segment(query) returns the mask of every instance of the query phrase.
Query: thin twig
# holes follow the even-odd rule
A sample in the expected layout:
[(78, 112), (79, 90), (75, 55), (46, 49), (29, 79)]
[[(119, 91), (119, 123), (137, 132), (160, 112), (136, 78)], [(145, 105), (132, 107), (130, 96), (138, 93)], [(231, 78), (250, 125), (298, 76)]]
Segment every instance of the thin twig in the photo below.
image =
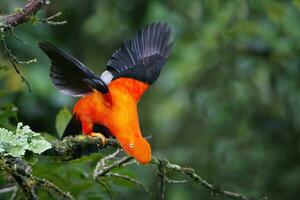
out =
[(10, 198), (10, 200), (13, 200), (15, 197), (18, 190), (17, 185), (15, 184), (9, 184), (7, 185), (6, 185), (0, 189), (0, 194), (6, 193), (13, 192)]
[(11, 194), (10, 200), (14, 200), (17, 194), (18, 190), (17, 186), (15, 191), (14, 189), (14, 191), (12, 195)]
[[(31, 87), (29, 83), (26, 78), (22, 75), (17, 66), (18, 61), (16, 60), (15, 56), (13, 56), (10, 49), (8, 48), (4, 39), (4, 32), (9, 31), (13, 36), (19, 40), (25, 42), (14, 33), (13, 28), (19, 25), (28, 21), (31, 17), (35, 15), (37, 11), (44, 7), (47, 3), (47, 1), (45, 0), (28, 0), (24, 7), (17, 9), (10, 14), (4, 15), (0, 15), (0, 30), (1, 40), (4, 50), (5, 56), (6, 54), (14, 68), (14, 69), (23, 82), (25, 83), (28, 88), (28, 91), (31, 92)], [(33, 61), (28, 61), (30, 62), (26, 62), (24, 63), (29, 63)]]
[(132, 178), (128, 176), (117, 173), (109, 172), (108, 176), (114, 177), (118, 178), (123, 179), (132, 183), (141, 187), (151, 196), (152, 194), (144, 184), (138, 181), (137, 180)]
[(47, 24), (56, 26), (66, 24), (67, 22), (66, 20), (62, 21), (52, 21), (53, 19), (58, 17), (62, 15), (62, 12), (59, 12), (49, 17), (42, 19), (38, 20), (43, 23), (47, 23)]
[(124, 157), (114, 162), (110, 165), (108, 166), (104, 166), (104, 167), (99, 169), (99, 168), (94, 170), (94, 174), (93, 175), (94, 179), (96, 179), (100, 176), (102, 176), (109, 172), (110, 171), (115, 168), (121, 167), (123, 164), (128, 162), (134, 158), (130, 157), (126, 157), (128, 156)]
[(15, 71), (24, 83), (27, 85), (29, 93), (30, 92), (32, 92), (31, 87), (28, 81), (27, 80), (21, 73), (17, 67), (15, 61), (15, 57), (11, 54), (11, 50), (7, 47), (4, 37), (3, 33), (1, 36), (1, 40), (4, 50), (5, 55), (8, 57), (11, 63), (12, 64)]
[(49, 181), (50, 180), (43, 179), (33, 176), (32, 175), (32, 179), (35, 180), (35, 184), (40, 187), (42, 187), (48, 190), (53, 193), (57, 194), (59, 196), (63, 199), (70, 200), (75, 200), (75, 198), (68, 192), (66, 192), (62, 190), (57, 186)]
[(129, 163), (132, 164), (137, 162), (129, 162), (133, 159), (130, 157), (124, 157), (114, 162), (110, 165), (107, 166), (106, 164), (109, 160), (116, 159), (117, 155), (123, 150), (119, 149), (118, 150), (111, 154), (107, 156), (106, 156), (99, 160), (94, 170), (93, 176), (96, 181), (102, 185), (105, 183), (101, 181), (100, 182), (100, 177), (113, 177), (123, 179), (141, 187), (149, 194), (152, 195), (150, 191), (147, 189), (145, 185), (137, 180), (130, 177), (126, 175), (123, 175), (118, 173), (110, 172), (112, 170), (116, 168), (127, 166), (128, 166)]
[(62, 12), (57, 12), (57, 13), (42, 20), (51, 20), (58, 17), (62, 15)]
[(98, 161), (94, 170), (93, 176), (95, 180), (96, 179), (98, 171), (102, 169), (104, 167), (105, 167), (107, 161), (112, 159), (116, 158), (116, 157), (121, 151), (121, 149), (117, 149), (114, 153), (110, 154), (109, 155), (102, 158)]
[(0, 194), (11, 192), (17, 190), (17, 187), (14, 183), (13, 185), (9, 184), (11, 185), (7, 185), (1, 188), (0, 189)]
[(117, 149), (114, 153), (110, 154), (109, 155), (102, 158), (102, 160), (101, 158), (99, 162), (103, 165), (109, 160), (116, 158), (117, 155), (121, 152), (122, 152), (122, 149)]
[(104, 182), (98, 179), (96, 179), (96, 182), (103, 186), (104, 189), (108, 195), (111, 200), (113, 199), (113, 195), (108, 185)]
[(165, 182), (170, 183), (178, 184), (182, 184), (188, 182), (185, 180), (175, 180), (171, 179), (166, 176), (165, 177)]
[(21, 42), (25, 44), (28, 44), (28, 42), (23, 39), (15, 33), (14, 29), (10, 29), (9, 31), (13, 37), (20, 41)]
[(34, 58), (34, 59), (27, 60), (25, 61), (21, 61), (17, 59), (17, 57), (12, 55), (15, 63), (20, 64), (24, 64), (28, 65), (26, 64), (36, 63), (37, 61), (38, 60)]
[[(251, 199), (241, 194), (229, 191), (223, 190), (220, 189), (209, 183), (198, 175), (199, 174), (196, 174), (194, 169), (180, 166), (181, 165), (174, 164), (164, 159), (160, 159), (153, 157), (152, 158), (151, 163), (157, 165), (159, 169), (161, 167), (161, 163), (164, 163), (163, 168), (164, 169), (166, 169), (176, 171), (184, 174), (190, 177), (195, 182), (199, 183), (206, 188), (211, 191), (213, 195), (218, 195), (226, 197), (237, 200), (249, 200)], [(263, 198), (259, 198), (258, 200), (264, 200), (268, 197), (261, 197)]]
[(134, 159), (132, 159), (132, 160), (126, 163), (122, 164), (122, 167), (126, 167), (132, 165), (137, 164), (137, 161)]

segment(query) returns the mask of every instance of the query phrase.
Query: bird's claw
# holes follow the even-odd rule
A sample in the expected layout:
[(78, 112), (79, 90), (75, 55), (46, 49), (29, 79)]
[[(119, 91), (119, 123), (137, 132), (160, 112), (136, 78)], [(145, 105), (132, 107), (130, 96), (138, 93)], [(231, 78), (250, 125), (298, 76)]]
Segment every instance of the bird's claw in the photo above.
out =
[(103, 134), (99, 133), (96, 133), (94, 132), (90, 134), (90, 136), (99, 138), (100, 140), (101, 138), (102, 144), (101, 146), (107, 144), (108, 140), (107, 139)]

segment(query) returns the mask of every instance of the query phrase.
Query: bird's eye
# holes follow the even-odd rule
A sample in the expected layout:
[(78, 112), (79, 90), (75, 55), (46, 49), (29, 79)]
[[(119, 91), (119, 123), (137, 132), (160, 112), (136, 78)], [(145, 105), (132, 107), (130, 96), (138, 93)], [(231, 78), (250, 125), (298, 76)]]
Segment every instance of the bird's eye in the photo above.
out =
[(129, 146), (131, 148), (133, 148), (134, 145), (132, 144), (134, 143), (130, 143)]

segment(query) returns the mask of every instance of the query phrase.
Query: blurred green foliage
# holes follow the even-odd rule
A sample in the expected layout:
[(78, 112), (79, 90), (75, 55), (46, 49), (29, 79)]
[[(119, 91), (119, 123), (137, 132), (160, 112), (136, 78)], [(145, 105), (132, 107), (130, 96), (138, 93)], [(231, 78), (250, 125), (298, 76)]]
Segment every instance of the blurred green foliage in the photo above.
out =
[[(299, 199), (300, 195), (300, 59), (300, 1), (259, 0), (243, 1), (230, 0), (222, 1), (217, 0), (129, 1), (113, 0), (85, 1), (77, 0), (53, 1), (44, 11), (46, 17), (61, 10), (69, 24), (62, 26), (37, 25), (25, 24), (15, 29), (16, 34), (25, 40), (27, 45), (12, 37), (8, 38), (9, 46), (19, 59), (38, 59), (37, 63), (21, 66), (20, 69), (30, 82), (33, 92), (29, 94), (4, 56), (0, 56), (1, 66), (10, 66), (0, 68), (0, 125), (7, 128), (19, 120), (23, 121), (36, 131), (49, 132), (56, 136), (55, 119), (59, 109), (66, 106), (72, 109), (75, 99), (59, 94), (49, 80), (49, 62), (37, 47), (37, 42), (41, 40), (49, 41), (73, 54), (98, 73), (104, 70), (106, 63), (115, 49), (119, 47), (121, 42), (129, 37), (143, 26), (154, 21), (166, 21), (172, 26), (175, 40), (175, 47), (159, 79), (145, 95), (139, 106), (141, 127), (145, 136), (153, 135), (151, 142), (154, 155), (167, 158), (174, 162), (195, 168), (200, 175), (222, 188), (239, 192), (255, 198), (265, 194), (272, 200)], [(99, 155), (92, 155), (70, 163), (56, 163), (50, 160), (41, 159), (34, 167), (34, 173), (38, 176), (47, 178), (63, 188), (69, 190), (79, 199), (108, 198), (103, 187), (92, 180), (91, 175)], [(214, 199), (207, 190), (193, 184), (183, 184), (177, 185), (167, 184), (167, 199)], [(157, 191), (157, 179), (154, 175), (156, 171), (146, 166), (138, 166), (128, 172), (146, 184), (155, 195)], [(112, 189), (116, 194), (116, 199), (152, 199), (146, 193), (136, 186), (125, 189), (114, 184)], [(1, 6), (3, 13), (21, 5), (24, 1), (1, 0)]]

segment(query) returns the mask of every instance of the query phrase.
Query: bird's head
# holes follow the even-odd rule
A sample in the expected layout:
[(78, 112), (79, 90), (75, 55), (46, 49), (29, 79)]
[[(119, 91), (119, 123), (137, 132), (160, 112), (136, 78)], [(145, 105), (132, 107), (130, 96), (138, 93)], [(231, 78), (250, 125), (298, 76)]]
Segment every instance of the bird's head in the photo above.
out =
[(132, 138), (120, 140), (121, 145), (125, 152), (136, 159), (140, 164), (147, 164), (150, 162), (151, 158), (151, 149), (150, 145), (147, 140), (142, 137), (138, 137), (136, 138)]

